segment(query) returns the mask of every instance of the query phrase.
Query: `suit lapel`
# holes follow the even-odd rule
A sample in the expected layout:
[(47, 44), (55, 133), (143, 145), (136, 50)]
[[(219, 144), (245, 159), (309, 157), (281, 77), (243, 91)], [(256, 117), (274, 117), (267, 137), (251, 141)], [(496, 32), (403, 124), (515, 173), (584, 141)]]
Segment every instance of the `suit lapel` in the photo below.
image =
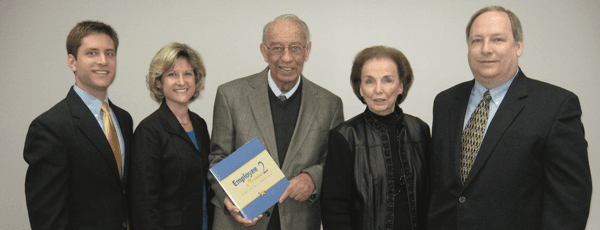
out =
[(286, 154), (286, 159), (283, 166), (280, 168), (284, 169), (294, 162), (294, 158), (298, 155), (298, 153), (308, 134), (315, 119), (315, 116), (318, 112), (320, 105), (318, 101), (314, 99), (317, 93), (314, 86), (314, 83), (310, 82), (306, 77), (302, 76), (303, 85), (302, 88), (302, 96), (301, 103), (297, 120), (287, 153)]
[(461, 149), (461, 141), (464, 123), (465, 115), (468, 105), (469, 97), (470, 99), (471, 90), (474, 84), (474, 80), (461, 85), (457, 90), (457, 92), (453, 101), (453, 105), (449, 106), (449, 124), (452, 126), (447, 129), (454, 133), (449, 133), (449, 137), (450, 145), (452, 149), (451, 153), (453, 153), (450, 159), (453, 161), (451, 165), (455, 165), (454, 169), (455, 179), (458, 184), (462, 184), (460, 177)]
[(258, 128), (259, 137), (274, 160), (280, 167), (279, 162), (274, 128), (269, 99), (268, 82), (268, 66), (262, 72), (255, 76), (250, 85), (253, 89), (248, 92), (248, 100)]
[(119, 181), (121, 181), (116, 161), (114, 155), (106, 137), (98, 123), (89, 109), (73, 89), (71, 88), (67, 96), (68, 103), (71, 109), (71, 113), (75, 120), (74, 122), (85, 136), (90, 140), (99, 151)]
[[(165, 131), (182, 139), (185, 140), (188, 145), (199, 154), (199, 150), (197, 150), (188, 134), (186, 132), (181, 125), (166, 103), (164, 98), (158, 110), (158, 115), (160, 118), (160, 122), (163, 127)], [(192, 118), (190, 114), (190, 123)], [(196, 129), (197, 124), (193, 129)], [(200, 142), (197, 143), (200, 144)]]
[(526, 78), (523, 73), (519, 70), (519, 74), (516, 76), (507, 93), (490, 124), (484, 138), (474, 163), (467, 179), (465, 182), (465, 187), (474, 178), (483, 166), (497, 145), (501, 137), (520, 112), (524, 107), (527, 95), (526, 84)]

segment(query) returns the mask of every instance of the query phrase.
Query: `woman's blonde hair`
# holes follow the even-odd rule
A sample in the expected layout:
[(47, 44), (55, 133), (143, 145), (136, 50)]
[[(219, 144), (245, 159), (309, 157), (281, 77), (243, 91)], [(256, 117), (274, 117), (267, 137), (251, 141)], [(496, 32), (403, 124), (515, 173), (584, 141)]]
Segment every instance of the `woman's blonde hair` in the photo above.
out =
[(185, 44), (173, 42), (161, 48), (152, 59), (149, 68), (149, 72), (146, 76), (146, 82), (152, 99), (160, 103), (164, 98), (164, 94), (161, 83), (162, 75), (173, 68), (175, 60), (182, 57), (187, 59), (194, 72), (196, 85), (194, 95), (190, 98), (189, 102), (194, 101), (199, 95), (200, 91), (204, 89), (204, 85), (206, 72), (202, 59), (198, 52)]

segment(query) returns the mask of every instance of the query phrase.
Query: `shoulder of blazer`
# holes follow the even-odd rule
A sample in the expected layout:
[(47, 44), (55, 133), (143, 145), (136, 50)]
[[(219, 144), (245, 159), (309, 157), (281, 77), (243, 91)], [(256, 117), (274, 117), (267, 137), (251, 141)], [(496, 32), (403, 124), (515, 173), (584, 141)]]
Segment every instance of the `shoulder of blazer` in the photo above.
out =
[(549, 98), (562, 98), (575, 94), (568, 90), (558, 86), (545, 82), (527, 77), (522, 71), (519, 71), (519, 75), (522, 86), (522, 90), (526, 91), (527, 94), (538, 95), (542, 95)]
[(565, 89), (555, 85), (527, 77), (520, 69), (508, 90), (507, 94), (504, 100), (508, 101), (515, 100), (519, 100), (527, 98), (532, 98), (536, 101), (532, 103), (537, 103), (541, 100), (548, 101), (559, 100), (575, 94)]
[[(135, 129), (134, 136), (134, 145), (143, 145), (144, 139), (152, 137), (156, 139), (162, 146), (166, 142), (173, 133), (166, 130), (169, 128), (164, 126), (164, 122), (169, 118), (165, 118), (161, 111), (162, 107), (160, 107), (143, 119), (139, 123)], [(138, 152), (137, 148), (135, 151)], [(166, 109), (168, 110), (168, 106)]]
[(160, 119), (158, 113), (158, 108), (139, 122), (136, 128), (136, 132), (141, 128), (145, 126), (149, 126), (150, 127), (155, 126), (153, 127), (158, 126), (160, 125), (159, 121)]
[(468, 89), (469, 93), (475, 82), (474, 78), (472, 80), (460, 83), (439, 93), (436, 97), (435, 100), (448, 100), (454, 98), (458, 93), (467, 91)]
[(475, 82), (475, 79), (469, 81), (463, 82), (441, 92), (435, 97), (434, 102), (434, 114), (436, 111), (436, 109), (447, 108), (451, 108), (449, 109), (455, 108), (458, 106), (465, 106), (467, 105), (471, 90)]
[(41, 121), (44, 122), (61, 122), (66, 120), (71, 119), (71, 109), (69, 108), (69, 104), (66, 98), (64, 98), (56, 104), (49, 109), (38, 116), (35, 120)]
[(303, 86), (303, 95), (308, 94), (316, 95), (315, 96), (316, 99), (323, 100), (334, 101), (337, 103), (341, 103), (341, 98), (328, 90), (316, 84), (309, 80), (306, 76), (302, 75)]
[(303, 87), (303, 88), (307, 88), (306, 89), (316, 93), (321, 93), (325, 95), (326, 96), (333, 97), (337, 97), (337, 96), (328, 90), (317, 84), (309, 80), (306, 76), (302, 75)]
[(240, 88), (245, 88), (250, 87), (255, 88), (263, 85), (268, 84), (267, 76), (269, 68), (267, 66), (263, 71), (244, 77), (232, 80), (219, 86), (219, 88), (221, 88), (225, 90), (231, 89), (232, 90), (240, 90)]

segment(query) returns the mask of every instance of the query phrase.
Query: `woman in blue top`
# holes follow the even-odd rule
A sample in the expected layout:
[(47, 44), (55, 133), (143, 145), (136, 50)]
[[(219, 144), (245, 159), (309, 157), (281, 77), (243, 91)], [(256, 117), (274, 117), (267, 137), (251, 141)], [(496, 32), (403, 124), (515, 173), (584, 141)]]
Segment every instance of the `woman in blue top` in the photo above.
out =
[(205, 121), (195, 113), (188, 110), (188, 104), (197, 98), (200, 92), (204, 87), (205, 69), (199, 53), (184, 44), (172, 43), (160, 49), (151, 61), (146, 81), (151, 98), (162, 104), (158, 109), (139, 123), (134, 134), (134, 149), (131, 159), (131, 189), (132, 215), (134, 227), (138, 229), (210, 229), (210, 224), (212, 211), (209, 202), (211, 190), (206, 179), (208, 168), (208, 156), (210, 152), (210, 140)]

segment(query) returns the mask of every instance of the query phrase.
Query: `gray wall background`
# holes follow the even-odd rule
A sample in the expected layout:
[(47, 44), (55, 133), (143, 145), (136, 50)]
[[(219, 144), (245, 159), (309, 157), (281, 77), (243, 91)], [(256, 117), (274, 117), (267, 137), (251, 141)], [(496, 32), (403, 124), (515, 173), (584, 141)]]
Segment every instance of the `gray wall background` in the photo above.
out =
[[(190, 109), (205, 118), (211, 130), (213, 105), (217, 86), (231, 80), (261, 71), (266, 65), (259, 50), (263, 25), (282, 13), (294, 13), (307, 22), (312, 34), (312, 52), (303, 72), (306, 77), (343, 98), (345, 115), (347, 119), (363, 111), (365, 107), (354, 96), (348, 81), (353, 58), (361, 49), (375, 45), (387, 45), (401, 49), (410, 61), (415, 75), (415, 82), (406, 101), (402, 105), (403, 111), (418, 116), (431, 125), (433, 99), (437, 93), (458, 83), (473, 79), (467, 61), (467, 47), (464, 30), (472, 14), (484, 6), (498, 4), (510, 9), (520, 17), (524, 30), (524, 52), (519, 61), (522, 69), (528, 76), (570, 89), (580, 97), (589, 148), (589, 157), (595, 186), (600, 184), (599, 149), (600, 131), (598, 98), (600, 51), (600, 2), (593, 0), (568, 1), (564, 0), (550, 0), (446, 1), (442, 0), (420, 1), (416, 0), (396, 1), (275, 1), (271, 0), (243, 1), (224, 0), (220, 1), (197, 0), (169, 1), (30, 1), (0, 0), (0, 171), (0, 229), (29, 229), (24, 192), (24, 182), (27, 165), (22, 156), (24, 141), (29, 124), (36, 117), (64, 98), (74, 82), (74, 76), (66, 64), (67, 55), (65, 46), (67, 34), (77, 22), (88, 19), (100, 20), (109, 24), (118, 32), (120, 40), (117, 58), (117, 78), (109, 90), (109, 98), (116, 104), (130, 112), (136, 125), (159, 106), (151, 100), (145, 85), (145, 78), (151, 58), (162, 46), (174, 41), (186, 43), (201, 53), (207, 69), (206, 88), (199, 99), (190, 105)], [(594, 196), (587, 229), (600, 229), (600, 200)]]

